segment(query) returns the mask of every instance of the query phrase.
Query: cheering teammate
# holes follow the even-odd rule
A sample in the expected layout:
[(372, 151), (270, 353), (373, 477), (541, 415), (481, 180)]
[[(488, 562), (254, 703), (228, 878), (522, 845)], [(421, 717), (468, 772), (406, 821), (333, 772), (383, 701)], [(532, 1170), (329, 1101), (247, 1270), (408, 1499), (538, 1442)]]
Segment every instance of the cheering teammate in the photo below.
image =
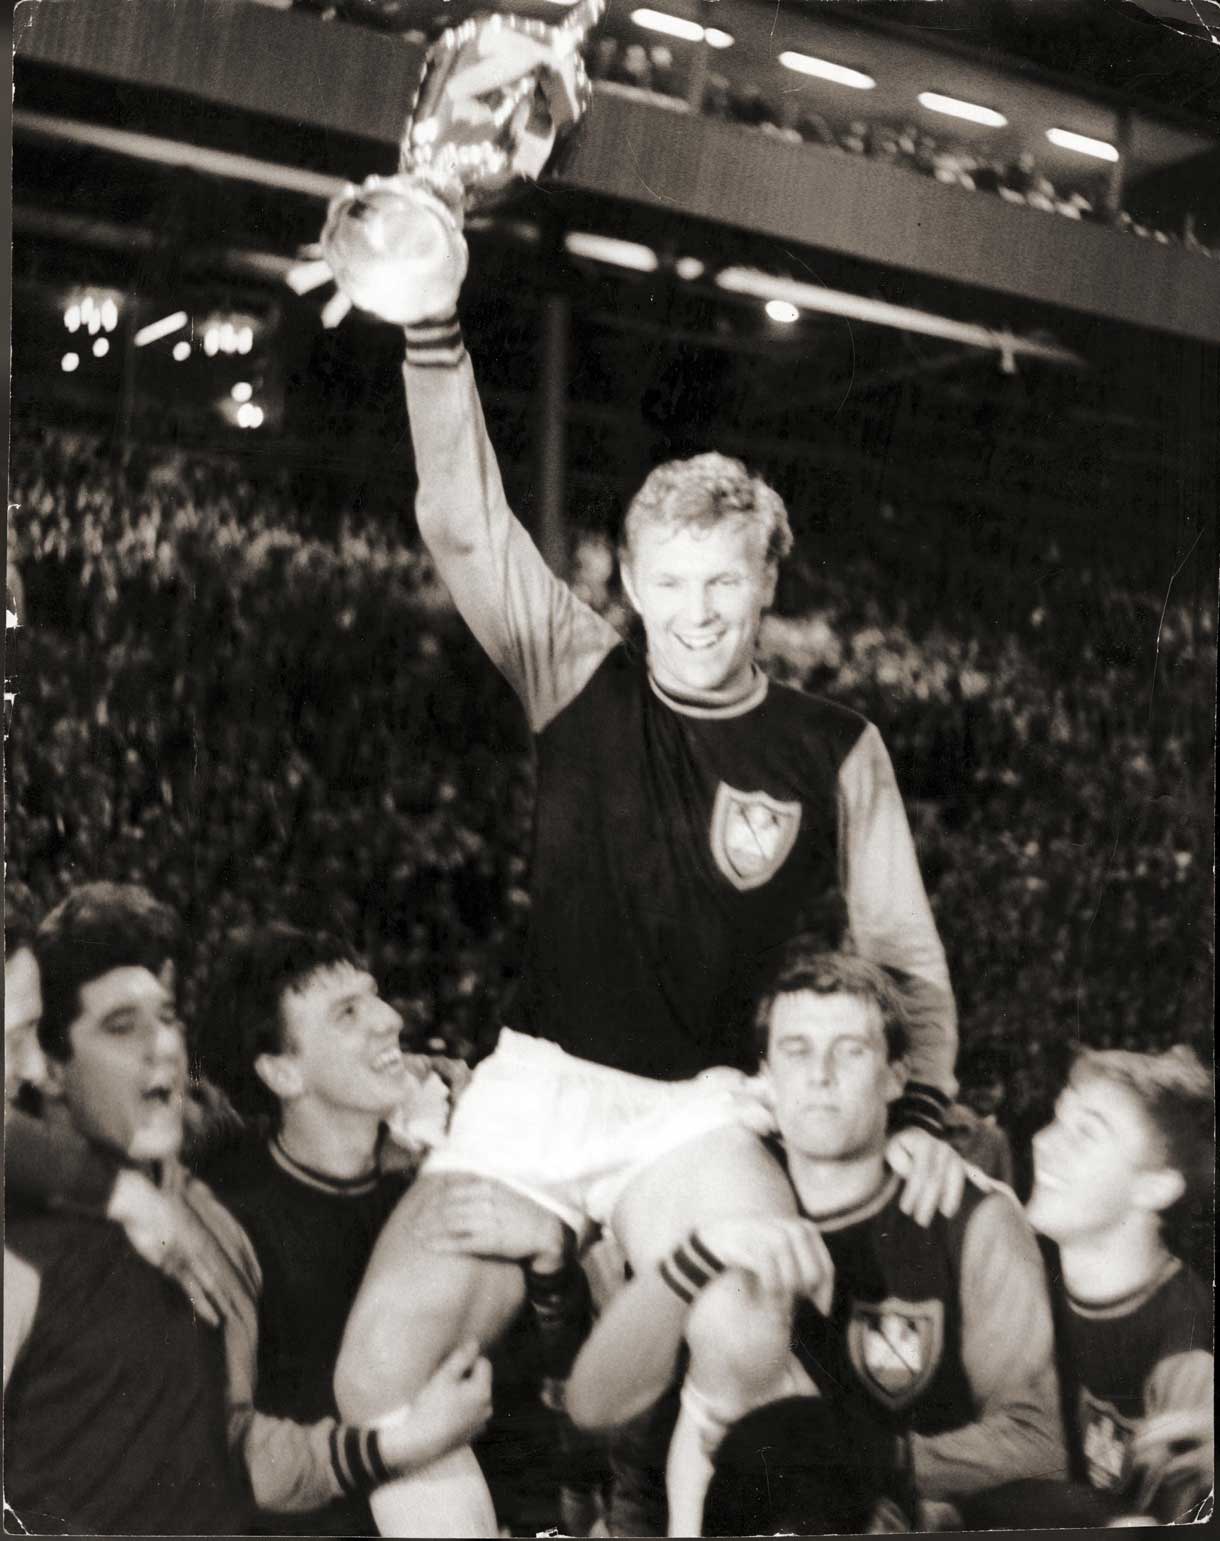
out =
[[(1060, 1364), (1071, 1405), (1075, 1474), (1101, 1495), (1111, 1512), (1139, 1512), (1165, 1523), (1182, 1520), (1214, 1484), (1213, 1292), (1167, 1248), (1162, 1226), (1167, 1212), (1207, 1197), (1214, 1174), (1214, 1092), (1206, 1070), (1189, 1050), (1179, 1047), (1157, 1056), (1116, 1050), (1086, 1052), (1077, 1060), (1055, 1110), (1054, 1121), (1034, 1138), (1035, 1184), (1026, 1210), (1034, 1227), (1057, 1245), (1061, 1280), (1059, 1331)], [(1043, 1523), (1060, 1523), (1053, 1494)]]
[[(739, 463), (713, 453), (654, 469), (628, 510), (622, 553), (623, 583), (644, 624), (646, 651), (628, 645), (551, 572), (507, 504), (456, 317), (407, 326), (406, 387), (419, 482), (416, 509), (420, 530), (463, 617), (520, 697), (536, 741), (538, 788), (532, 868), (532, 923), (517, 1000), (493, 1055), (478, 1067), (442, 1146), (383, 1233), (346, 1334), (336, 1388), (346, 1417), (374, 1418), (413, 1394), (458, 1340), (496, 1335), (515, 1306), (520, 1285), (504, 1264), (420, 1253), (415, 1216), (431, 1185), (458, 1171), (495, 1178), (550, 1207), (581, 1235), (591, 1220), (611, 1225), (637, 1275), (604, 1313), (578, 1367), (578, 1378), (597, 1393), (579, 1413), (585, 1421), (622, 1420), (652, 1403), (671, 1379), (687, 1304), (661, 1282), (655, 1267), (694, 1224), (720, 1215), (793, 1213), (790, 1188), (753, 1133), (740, 1068), (750, 1063), (749, 1007), (760, 968), (795, 933), (812, 932), (902, 974), (913, 999), (911, 1070), (892, 1157), (909, 1177), (904, 1203), (922, 1222), (960, 1196), (960, 1166), (938, 1132), (953, 1080), (955, 1017), (947, 971), (890, 762), (877, 729), (852, 711), (772, 683), (754, 664), (756, 636), (792, 538), (781, 498)], [(437, 1523), (436, 1485), (417, 1504), (403, 1483), (373, 1502), (382, 1529), (421, 1535)], [(474, 1462), (442, 1491), (454, 1535), (484, 1510)], [(451, 256), (449, 291), (455, 298), (466, 264)]]

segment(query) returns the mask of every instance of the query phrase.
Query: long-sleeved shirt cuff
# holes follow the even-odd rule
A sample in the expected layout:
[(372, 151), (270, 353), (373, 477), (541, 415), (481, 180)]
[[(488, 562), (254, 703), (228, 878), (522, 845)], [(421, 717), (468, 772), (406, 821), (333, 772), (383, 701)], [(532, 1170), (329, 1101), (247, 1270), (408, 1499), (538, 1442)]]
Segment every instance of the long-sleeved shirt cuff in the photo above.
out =
[(408, 366), (416, 368), (455, 368), (466, 355), (459, 321), (455, 311), (447, 316), (409, 326), (403, 329), (406, 342), (405, 359)]
[(950, 1104), (947, 1096), (937, 1088), (924, 1083), (909, 1082), (894, 1106), (892, 1117), (892, 1126), (894, 1130), (916, 1127), (924, 1129), (938, 1138), (944, 1138), (945, 1116)]
[(392, 1479), (393, 1474), (385, 1464), (380, 1448), (378, 1432), (375, 1428), (336, 1423), (330, 1433), (330, 1453), (333, 1470), (340, 1487), (347, 1494), (367, 1494)]

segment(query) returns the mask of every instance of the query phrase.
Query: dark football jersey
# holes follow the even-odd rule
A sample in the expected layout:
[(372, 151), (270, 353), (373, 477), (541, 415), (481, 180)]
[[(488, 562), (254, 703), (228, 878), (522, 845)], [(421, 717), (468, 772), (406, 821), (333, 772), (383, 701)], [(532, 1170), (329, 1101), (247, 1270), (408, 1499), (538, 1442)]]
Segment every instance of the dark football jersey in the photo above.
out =
[[(1080, 1302), (1064, 1289), (1057, 1313), (1060, 1364), (1074, 1418), (1072, 1453), (1077, 1475), (1099, 1491), (1137, 1498), (1131, 1443), (1141, 1423), (1151, 1415), (1173, 1409), (1211, 1411), (1214, 1391), (1213, 1300), (1202, 1281), (1179, 1261), (1171, 1258), (1146, 1287), (1121, 1299), (1102, 1304)], [(1165, 1493), (1157, 1505), (1159, 1512), (1190, 1500), (1178, 1493)], [(1158, 1512), (1158, 1518), (1173, 1518), (1177, 1514)]]
[(416, 509), (421, 531), (466, 622), (521, 698), (536, 738), (539, 766), (532, 876), (531, 936), (510, 1021), (582, 1057), (655, 1078), (683, 1078), (719, 1063), (752, 1064), (745, 1002), (775, 948), (807, 929), (832, 946), (848, 932), (862, 956), (901, 972), (910, 982), (914, 1017), (907, 1119), (937, 1126), (952, 1079), (957, 1032), (947, 971), (890, 762), (877, 729), (851, 711), (772, 684), (760, 673), (746, 700), (713, 709), (676, 701), (655, 688), (644, 660), (552, 573), (507, 506), (465, 353), (449, 349), (408, 362), (405, 374), (419, 481)]
[[(402, 1173), (341, 1182), (299, 1167), (273, 1143), (245, 1150), (209, 1174), (220, 1199), (237, 1218), (250, 1239), (262, 1275), (257, 1308), (257, 1399), (260, 1410), (271, 1417), (306, 1425), (338, 1417), (332, 1382), (346, 1322), (380, 1230), (407, 1185)], [(295, 1534), (364, 1535), (377, 1531), (365, 1498), (353, 1494), (311, 1511), (260, 1515), (262, 1529)]]
[(1061, 1477), (1066, 1469), (1053, 1360), (1050, 1309), (1042, 1264), (1031, 1232), (1013, 1196), (969, 1181), (959, 1212), (951, 1219), (938, 1214), (926, 1228), (900, 1211), (900, 1181), (891, 1173), (874, 1197), (841, 1213), (812, 1215), (834, 1263), (835, 1283), (831, 1315), (823, 1316), (810, 1301), (800, 1301), (794, 1318), (793, 1351), (821, 1394), (909, 1439), (916, 1485), (922, 1500), (951, 1500), (1023, 1477)]
[(252, 1512), (244, 1473), (228, 1445), (224, 1341), (221, 1330), (202, 1324), (182, 1288), (136, 1255), (117, 1224), (69, 1214), (26, 1215), (8, 1224), (6, 1238), (6, 1316), (10, 1308), (9, 1269), (26, 1270), (34, 1303), (5, 1393), (5, 1496), (18, 1527), (34, 1533), (102, 1534), (243, 1534)]

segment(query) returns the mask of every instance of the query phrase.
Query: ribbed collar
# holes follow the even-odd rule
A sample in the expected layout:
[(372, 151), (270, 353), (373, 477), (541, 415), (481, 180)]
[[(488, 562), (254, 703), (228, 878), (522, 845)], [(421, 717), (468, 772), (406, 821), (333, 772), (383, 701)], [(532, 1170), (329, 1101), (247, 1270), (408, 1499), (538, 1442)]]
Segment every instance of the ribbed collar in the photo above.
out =
[(754, 665), (754, 681), (749, 691), (739, 700), (721, 705), (704, 705), (694, 702), (685, 701), (667, 692), (656, 680), (650, 667), (647, 671), (649, 683), (655, 695), (670, 709), (684, 716), (702, 719), (719, 719), (736, 718), (753, 710), (765, 699), (769, 686), (769, 677), (759, 668)]
[(885, 1208), (897, 1191), (899, 1180), (898, 1175), (887, 1169), (883, 1175), (881, 1183), (870, 1195), (843, 1209), (820, 1214), (812, 1214), (802, 1206), (802, 1211), (821, 1231), (830, 1232), (841, 1230), (870, 1218)]
[(1127, 1316), (1139, 1309), (1182, 1268), (1179, 1258), (1169, 1256), (1149, 1281), (1124, 1295), (1108, 1301), (1082, 1301), (1065, 1288), (1065, 1293), (1069, 1306), (1075, 1314), (1083, 1318), (1098, 1320)]
[(361, 1196), (371, 1192), (377, 1187), (381, 1174), (376, 1167), (371, 1173), (352, 1179), (337, 1178), (299, 1162), (287, 1153), (276, 1134), (271, 1140), (268, 1147), (273, 1161), (292, 1177), (313, 1188), (339, 1196), (348, 1197)]

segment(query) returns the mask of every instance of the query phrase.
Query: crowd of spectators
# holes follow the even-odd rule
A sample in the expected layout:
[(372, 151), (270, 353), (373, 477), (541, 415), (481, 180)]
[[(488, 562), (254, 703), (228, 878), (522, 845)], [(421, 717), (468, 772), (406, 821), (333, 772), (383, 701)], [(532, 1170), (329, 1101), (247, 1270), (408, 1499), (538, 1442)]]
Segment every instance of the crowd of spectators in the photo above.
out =
[[(903, 168), (947, 186), (988, 193), (1008, 203), (1058, 215), (1071, 220), (1106, 224), (1147, 240), (1214, 256), (1213, 248), (1199, 238), (1192, 215), (1187, 214), (1179, 227), (1168, 231), (1141, 220), (1125, 210), (1111, 211), (1106, 202), (1106, 171), (1079, 178), (1071, 189), (1058, 187), (1027, 151), (1009, 159), (988, 156), (972, 146), (933, 135), (911, 122), (895, 123), (859, 118), (835, 125), (825, 114), (797, 107), (763, 92), (758, 86), (712, 71), (703, 84), (701, 110), (704, 115), (757, 128), (783, 140), (816, 146), (834, 153), (855, 155)], [(643, 92), (670, 103), (688, 103), (688, 78), (668, 45), (631, 42), (607, 34), (599, 37), (587, 53), (590, 77)], [(324, 16), (402, 34), (423, 45), (428, 35), (418, 30), (419, 16), (413, 0), (258, 0), (279, 9), (295, 6)]]
[[(513, 698), (457, 620), (424, 554), (389, 524), (339, 518), (328, 535), (310, 528), (287, 487), (216, 459), (144, 452), (136, 465), (87, 436), (20, 427), (13, 440), (10, 522), (25, 611), (9, 667), (17, 692), (8, 741), (8, 894), (42, 913), (74, 882), (103, 876), (143, 882), (181, 911), (196, 954), (181, 991), (186, 1021), (225, 930), (270, 914), (346, 932), (368, 956), (415, 1039), (467, 1057), (495, 1034), (525, 919), (532, 764)], [(1126, 654), (1101, 646), (1096, 574), (1063, 575), (1051, 603), (1022, 614), (1009, 562), (968, 553), (933, 585), (920, 586), (911, 545), (899, 535), (826, 565), (798, 555), (762, 641), (771, 670), (861, 710), (878, 722), (894, 754), (955, 984), (967, 1046), (1004, 1052), (1008, 1119), (1019, 1134), (1042, 1119), (1070, 1040), (1144, 1049), (1193, 1040), (1207, 1057), (1211, 969), (1208, 657), (1215, 651), (1213, 603), (1124, 593), (1108, 578), (1103, 604), (1113, 623), (1140, 638)], [(576, 585), (608, 614), (626, 619), (604, 543), (591, 535), (576, 542)]]
[[(930, 134), (912, 122), (892, 123), (861, 118), (836, 125), (825, 115), (767, 95), (756, 85), (711, 72), (704, 83), (701, 110), (706, 116), (755, 127), (782, 140), (815, 146), (833, 153), (854, 155), (903, 168), (947, 186), (990, 193), (1009, 203), (1059, 215), (1072, 220), (1109, 224), (1158, 243), (1205, 251), (1189, 219), (1175, 233), (1155, 228), (1121, 210), (1112, 215), (1106, 207), (1106, 172), (1079, 179), (1072, 189), (1058, 189), (1029, 152), (1009, 159), (990, 157), (975, 148)], [(627, 43), (605, 35), (592, 48), (588, 65), (592, 77), (673, 101), (686, 99), (687, 87), (668, 46)]]

